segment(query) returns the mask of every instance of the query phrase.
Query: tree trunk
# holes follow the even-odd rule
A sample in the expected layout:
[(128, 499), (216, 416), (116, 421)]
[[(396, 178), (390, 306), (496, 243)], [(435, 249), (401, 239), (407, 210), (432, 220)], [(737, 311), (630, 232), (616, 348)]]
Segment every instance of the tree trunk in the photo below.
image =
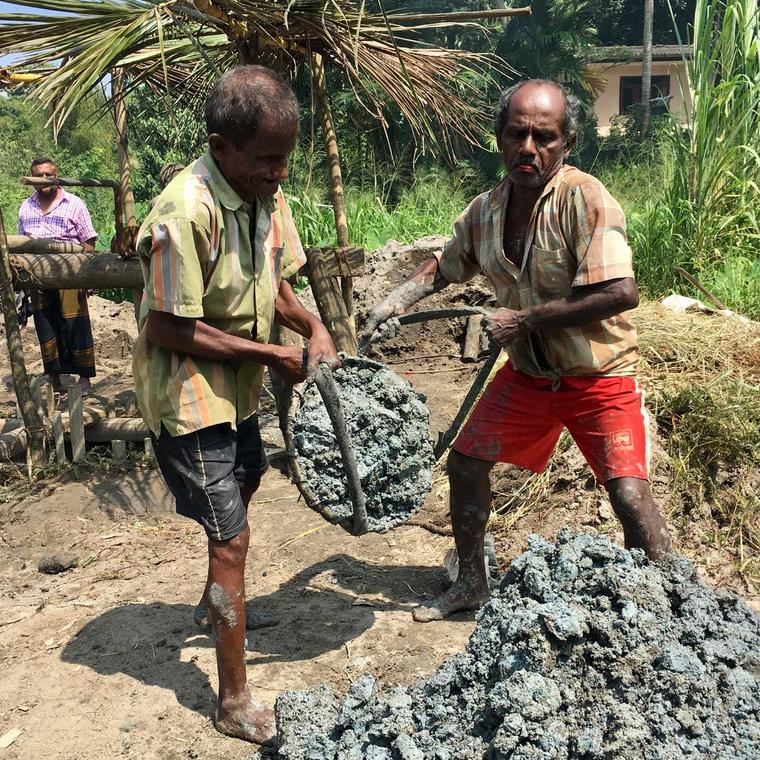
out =
[[(128, 132), (126, 103), (124, 95), (123, 79), (124, 75), (121, 70), (115, 70), (112, 79), (112, 92), (114, 96), (114, 118), (117, 134), (117, 148), (120, 171), (120, 182), (122, 194), (123, 209), (125, 216), (125, 238), (121, 243), (121, 247), (117, 249), (123, 252), (134, 251), (136, 245), (138, 226), (136, 214), (135, 202), (131, 180), (131, 168), (128, 149)], [(132, 289), (132, 298), (134, 306), (136, 320), (139, 320), (139, 311), (143, 293), (143, 287)]]
[(644, 26), (643, 49), (642, 76), (642, 111), (641, 128), (642, 134), (646, 134), (649, 128), (651, 112), (651, 93), (652, 59), (653, 22), (654, 8), (654, 0), (644, 0)]
[[(335, 221), (337, 241), (338, 247), (347, 247), (349, 243), (341, 167), (337, 138), (332, 116), (326, 84), (326, 78), (323, 58), (319, 53), (313, 53), (311, 69), (313, 86), (321, 119), (330, 176), (330, 192)], [(344, 276), (341, 280), (342, 295), (348, 316), (350, 329), (355, 337), (355, 328), (353, 306), (353, 278)]]
[(85, 289), (108, 288), (143, 288), (142, 272), (139, 263), (135, 258), (125, 260), (110, 252), (98, 252), (89, 254), (67, 253), (15, 254), (10, 257), (10, 265), (14, 281), (21, 286), (36, 287), (40, 289)]
[(26, 253), (31, 254), (85, 254), (84, 246), (79, 243), (57, 241), (49, 238), (36, 238), (19, 235), (8, 235), (6, 239), (10, 255)]
[(44, 429), (42, 420), (33, 400), (25, 364), (20, 330), (14, 295), (7, 242), (2, 212), (0, 212), (0, 255), (2, 259), (0, 263), (0, 294), (13, 381), (16, 396), (28, 435), (31, 475), (45, 465), (44, 444)]
[(112, 91), (114, 98), (114, 116), (117, 135), (117, 148), (120, 171), (120, 180), (124, 213), (127, 228), (137, 226), (135, 203), (131, 180), (131, 170), (128, 149), (127, 114), (125, 98), (123, 92), (123, 71), (115, 70), (112, 77)]
[(306, 252), (308, 265), (308, 275), (312, 290), (322, 321), (332, 337), (337, 349), (351, 356), (357, 356), (357, 344), (355, 336), (351, 328), (351, 320), (346, 309), (338, 286), (337, 279), (330, 274), (325, 260), (326, 256), (320, 248), (311, 248)]

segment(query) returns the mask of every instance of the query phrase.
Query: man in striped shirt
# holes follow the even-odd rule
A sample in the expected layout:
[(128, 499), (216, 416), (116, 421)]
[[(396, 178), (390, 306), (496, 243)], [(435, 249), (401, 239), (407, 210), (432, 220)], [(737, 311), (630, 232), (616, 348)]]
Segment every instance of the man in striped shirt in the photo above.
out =
[[(44, 369), (55, 391), (62, 390), (60, 374), (77, 374), (84, 393), (90, 393), (91, 377), (95, 376), (94, 346), (87, 301), (87, 290), (32, 290), (30, 295), (36, 331), (40, 345)], [(61, 186), (49, 185), (40, 187), (20, 206), (18, 218), (18, 234), (27, 236), (81, 244), (85, 251), (93, 251), (97, 236), (86, 206), (80, 198), (67, 192)], [(32, 161), (31, 176), (56, 179), (58, 172), (56, 164), (49, 158), (41, 157)]]
[[(137, 245), (145, 283), (133, 367), (138, 405), (151, 432), (159, 465), (179, 513), (199, 522), (208, 537), (208, 576), (195, 622), (210, 618), (215, 640), (219, 685), (218, 702), (214, 723), (219, 732), (256, 743), (267, 742), (274, 734), (273, 713), (252, 698), (246, 682), (245, 646), (247, 621), (244, 580), (249, 534), (247, 507), (267, 466), (256, 415), (265, 367), (275, 370), (288, 382), (300, 381), (322, 361), (334, 366), (340, 364), (332, 340), (320, 320), (301, 306), (287, 281), (305, 262), (305, 255), (280, 184), (287, 176), (287, 159), (296, 144), (299, 120), (298, 103), (291, 87), (278, 75), (262, 66), (242, 66), (226, 72), (213, 87), (206, 102), (207, 152), (176, 175), (156, 200), (140, 230)], [(271, 344), (270, 336), (275, 322), (308, 338), (308, 350)]]
[(498, 460), (537, 472), (543, 471), (563, 429), (567, 427), (600, 482), (607, 489), (613, 508), (623, 524), (626, 546), (642, 548), (653, 559), (670, 549), (666, 525), (652, 498), (648, 480), (648, 423), (641, 390), (634, 377), (638, 358), (637, 334), (626, 313), (639, 304), (622, 209), (598, 180), (565, 163), (575, 141), (578, 104), (558, 83), (531, 79), (503, 91), (496, 119), (496, 135), (508, 175), (497, 187), (477, 197), (454, 223), (453, 235), (440, 256), (423, 263), (407, 281), (372, 312), (364, 334), (369, 334), (424, 296), (483, 272), (492, 281), (499, 307), (486, 318), (486, 330), (492, 342), (507, 351), (508, 361), (493, 377), (453, 445), (448, 460), (452, 521), (459, 558), (459, 577), (446, 593), (413, 613), (420, 623), (438, 619), (458, 610), (478, 608), (489, 596), (483, 556), (484, 536), (490, 510), (489, 472)]

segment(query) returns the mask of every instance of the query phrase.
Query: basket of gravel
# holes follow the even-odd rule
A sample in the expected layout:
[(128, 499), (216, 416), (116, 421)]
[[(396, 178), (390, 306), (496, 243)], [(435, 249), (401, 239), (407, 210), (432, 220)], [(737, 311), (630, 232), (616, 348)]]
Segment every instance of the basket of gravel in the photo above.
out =
[(383, 364), (360, 357), (347, 357), (339, 369), (332, 372), (323, 364), (314, 377), (295, 390), (284, 428), (290, 474), (308, 506), (354, 535), (385, 531), (405, 522), (420, 508), (432, 486), (433, 447), (428, 434), (429, 414), (425, 398)]

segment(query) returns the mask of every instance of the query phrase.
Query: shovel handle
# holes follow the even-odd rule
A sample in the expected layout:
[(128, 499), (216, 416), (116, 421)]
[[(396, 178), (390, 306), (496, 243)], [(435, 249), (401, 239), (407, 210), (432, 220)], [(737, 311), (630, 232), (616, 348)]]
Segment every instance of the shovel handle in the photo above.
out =
[(346, 421), (338, 389), (329, 366), (325, 363), (321, 363), (318, 368), (314, 377), (314, 381), (322, 398), (331, 421), (340, 451), (348, 487), (349, 496), (353, 505), (353, 535), (362, 535), (368, 531), (368, 521), (366, 507), (366, 498), (362, 488), (357, 466), (352, 440)]
[(462, 424), (469, 413), (485, 384), (500, 354), (500, 348), (495, 348), (478, 372), (474, 381), (464, 400), (460, 409), (451, 425), (445, 433), (440, 434), (434, 450), (434, 457), (437, 462), (454, 440)]

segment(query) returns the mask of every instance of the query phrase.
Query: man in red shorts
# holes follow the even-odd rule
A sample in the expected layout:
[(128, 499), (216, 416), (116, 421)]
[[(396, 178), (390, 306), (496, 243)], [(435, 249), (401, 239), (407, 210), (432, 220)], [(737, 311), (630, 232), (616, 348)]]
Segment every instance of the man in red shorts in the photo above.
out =
[(626, 312), (639, 304), (622, 209), (598, 180), (565, 163), (575, 141), (578, 103), (555, 82), (530, 79), (503, 91), (496, 119), (496, 135), (508, 176), (493, 189), (475, 198), (454, 224), (453, 235), (440, 257), (426, 261), (371, 314), (364, 334), (371, 334), (415, 302), (453, 282), (465, 282), (481, 271), (492, 281), (500, 307), (486, 319), (486, 330), (492, 342), (506, 349), (510, 360), (493, 378), (452, 447), (448, 460), (452, 522), (459, 559), (459, 577), (446, 593), (414, 611), (415, 620), (422, 622), (443, 618), (454, 611), (478, 608), (489, 597), (482, 543), (490, 510), (489, 472), (497, 460), (537, 472), (544, 470), (563, 428), (567, 428), (606, 490), (624, 529), (626, 547), (640, 547), (654, 560), (670, 548), (666, 525), (652, 497), (648, 481), (648, 427), (642, 392), (634, 377), (638, 356), (637, 336)]

